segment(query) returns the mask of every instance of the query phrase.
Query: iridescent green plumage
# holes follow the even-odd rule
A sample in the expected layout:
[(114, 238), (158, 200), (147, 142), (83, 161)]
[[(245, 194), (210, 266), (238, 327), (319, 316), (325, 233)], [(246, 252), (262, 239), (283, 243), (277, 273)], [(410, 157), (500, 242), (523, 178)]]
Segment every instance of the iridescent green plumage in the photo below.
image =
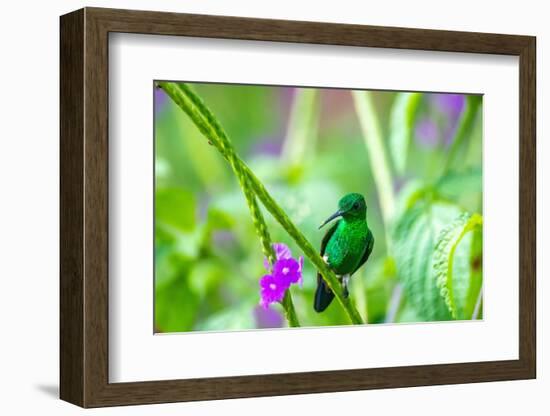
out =
[[(330, 267), (340, 278), (344, 287), (344, 293), (347, 297), (347, 281), (368, 259), (372, 251), (374, 243), (374, 238), (368, 226), (366, 218), (367, 207), (363, 195), (352, 193), (343, 197), (339, 202), (339, 210), (325, 221), (320, 228), (337, 217), (341, 217), (326, 233), (321, 243), (320, 253)], [(328, 287), (320, 274), (317, 275), (317, 288), (314, 301), (314, 308), (318, 313), (326, 309), (333, 299), (334, 295)]]

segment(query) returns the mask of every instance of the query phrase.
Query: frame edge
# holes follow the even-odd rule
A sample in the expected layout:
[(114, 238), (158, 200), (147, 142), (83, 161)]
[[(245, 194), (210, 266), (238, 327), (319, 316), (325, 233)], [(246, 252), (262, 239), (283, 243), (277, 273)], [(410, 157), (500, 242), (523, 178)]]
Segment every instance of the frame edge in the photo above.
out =
[(524, 196), (520, 201), (520, 220), (519, 224), (520, 234), (520, 269), (518, 270), (520, 278), (520, 300), (520, 326), (519, 331), (520, 341), (519, 356), (523, 366), (526, 379), (536, 379), (536, 243), (536, 216), (537, 212), (536, 205), (536, 37), (530, 36), (526, 38), (526, 43), (519, 56), (520, 84), (520, 101), (519, 105), (520, 119), (519, 143), (520, 165), (520, 185), (519, 193)]
[(59, 394), (61, 399), (79, 406), (85, 406), (84, 389), (84, 376), (85, 372), (84, 353), (85, 347), (83, 306), (85, 301), (83, 265), (84, 247), (83, 241), (84, 237), (83, 221), (84, 217), (83, 202), (84, 193), (83, 178), (84, 160), (83, 153), (84, 131), (84, 10), (81, 9), (60, 17), (60, 335), (60, 387)]

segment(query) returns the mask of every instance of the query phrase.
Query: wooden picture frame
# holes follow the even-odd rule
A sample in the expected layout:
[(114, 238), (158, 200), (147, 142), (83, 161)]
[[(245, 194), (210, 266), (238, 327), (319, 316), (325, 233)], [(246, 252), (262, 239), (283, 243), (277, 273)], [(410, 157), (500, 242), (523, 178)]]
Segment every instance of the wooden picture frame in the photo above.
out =
[[(62, 16), (60, 22), (61, 105), (60, 253), (60, 395), (62, 399), (83, 407), (91, 407), (344, 391), (536, 378), (535, 273), (536, 259), (536, 141), (535, 37), (523, 36), (322, 23), (92, 8), (86, 8)], [(519, 303), (519, 360), (514, 360), (281, 374), (123, 383), (109, 383), (108, 374), (108, 171), (108, 36), (110, 32), (305, 43), (489, 54), (515, 55), (519, 57), (520, 180), (519, 185), (520, 202)]]

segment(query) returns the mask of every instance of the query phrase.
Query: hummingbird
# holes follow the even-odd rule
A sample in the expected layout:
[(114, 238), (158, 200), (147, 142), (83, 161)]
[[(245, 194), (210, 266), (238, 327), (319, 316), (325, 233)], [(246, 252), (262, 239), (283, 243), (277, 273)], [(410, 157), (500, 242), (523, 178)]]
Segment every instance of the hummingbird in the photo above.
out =
[[(348, 286), (350, 277), (367, 261), (373, 249), (374, 243), (373, 235), (367, 224), (367, 207), (364, 197), (357, 193), (350, 193), (341, 198), (338, 203), (338, 210), (320, 225), (320, 229), (336, 218), (341, 218), (331, 226), (325, 234), (321, 243), (320, 254), (329, 267), (337, 276), (343, 287), (344, 296), (349, 297)], [(320, 273), (317, 273), (317, 287), (314, 299), (314, 309), (318, 312), (324, 311), (334, 298), (334, 294), (323, 279)]]

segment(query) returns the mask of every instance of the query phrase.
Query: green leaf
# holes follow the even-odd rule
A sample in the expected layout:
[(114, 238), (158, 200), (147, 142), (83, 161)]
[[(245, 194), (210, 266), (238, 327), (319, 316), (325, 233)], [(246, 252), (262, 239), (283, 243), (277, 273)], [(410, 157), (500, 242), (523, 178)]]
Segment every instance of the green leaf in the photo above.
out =
[(481, 193), (482, 189), (482, 174), (481, 167), (476, 167), (474, 168), (470, 168), (462, 172), (452, 171), (443, 176), (437, 181), (436, 186), (438, 193), (452, 199), (457, 198), (465, 192)]
[(421, 199), (424, 198), (429, 189), (425, 184), (417, 180), (412, 180), (405, 183), (401, 188), (396, 197), (394, 216), (391, 223), (395, 223)]
[[(482, 304), (482, 290), (483, 272), (482, 268), (483, 256), (483, 240), (482, 229), (473, 230), (470, 258), (470, 263), (471, 283), (466, 300), (465, 311), (465, 316), (474, 319), (481, 319), (482, 317)], [(476, 306), (478, 306), (477, 311)]]
[(422, 93), (398, 93), (392, 106), (390, 116), (390, 137), (389, 142), (390, 154), (397, 173), (401, 174), (405, 171), (409, 146), (414, 128), (414, 123), (419, 105), (421, 101)]
[(469, 168), (460, 172), (455, 171), (449, 172), (438, 180), (434, 187), (438, 195), (443, 198), (454, 201), (462, 206), (467, 210), (474, 212), (481, 210), (482, 194), (482, 171), (479, 166), (474, 168)]
[(398, 313), (396, 318), (396, 322), (401, 323), (417, 323), (422, 321), (422, 318), (418, 314), (415, 308), (408, 304), (405, 304)]
[(456, 206), (450, 203), (421, 201), (404, 213), (397, 223), (393, 231), (394, 249), (398, 278), (403, 284), (408, 303), (413, 307), (418, 315), (425, 321), (435, 321), (448, 320), (452, 318), (448, 308), (437, 284), (435, 273), (432, 265), (434, 252), (438, 236), (443, 228), (457, 217), (462, 211)]
[[(396, 281), (395, 277), (396, 273), (394, 259), (390, 257), (383, 257), (379, 258), (369, 259), (368, 267), (364, 272), (359, 271), (357, 277), (354, 276), (353, 289), (358, 305), (362, 305), (360, 309), (366, 308), (367, 311), (368, 323), (380, 323), (385, 322), (388, 306)], [(361, 295), (364, 294), (364, 300)]]
[(197, 262), (190, 272), (188, 279), (190, 289), (197, 294), (200, 298), (204, 299), (207, 294), (211, 289), (215, 288), (218, 282), (220, 282), (227, 273), (222, 263), (214, 261), (208, 261), (204, 260), (200, 262)]
[(176, 279), (172, 280), (168, 285), (155, 285), (155, 326), (157, 331), (164, 332), (182, 332), (191, 330), (194, 324), (199, 304), (199, 300), (190, 289), (186, 277), (186, 270), (180, 270)]
[(175, 250), (173, 245), (163, 244), (157, 243), (155, 246), (155, 286), (161, 287), (176, 279), (180, 270), (189, 262), (189, 258)]
[(207, 225), (210, 230), (225, 230), (230, 229), (235, 225), (235, 220), (230, 213), (218, 208), (214, 207), (210, 207), (207, 214)]
[(465, 314), (469, 290), (472, 283), (472, 276), (470, 264), (472, 240), (471, 234), (466, 237), (467, 233), (476, 230), (480, 230), (482, 225), (482, 217), (478, 214), (463, 213), (440, 232), (433, 257), (433, 267), (440, 292), (451, 314), (454, 319), (469, 319), (472, 312), (468, 310), (469, 316)]
[(194, 194), (179, 188), (162, 188), (155, 191), (155, 221), (164, 226), (173, 227), (180, 231), (190, 231), (194, 229), (196, 220), (195, 216), (196, 208), (196, 203)]

